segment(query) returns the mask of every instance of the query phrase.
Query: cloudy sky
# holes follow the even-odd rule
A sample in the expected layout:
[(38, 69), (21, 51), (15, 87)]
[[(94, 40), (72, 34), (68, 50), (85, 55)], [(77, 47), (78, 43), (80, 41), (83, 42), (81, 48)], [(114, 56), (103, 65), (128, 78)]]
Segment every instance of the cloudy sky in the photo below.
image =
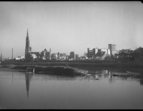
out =
[(116, 50), (125, 49), (134, 49), (138, 47), (143, 47), (143, 4), (140, 2), (0, 2), (0, 53), (5, 57), (11, 57), (12, 47), (14, 51), (14, 57), (17, 57), (19, 55), (24, 55), (25, 51), (25, 42), (27, 30), (28, 27), (30, 42), (30, 46), (32, 47), (32, 51), (36, 52), (40, 52), (46, 48), (48, 50), (51, 48), (53, 54), (59, 52), (69, 54), (71, 50), (80, 55), (83, 55), (85, 51), (86, 53), (88, 46), (90, 49), (95, 48), (108, 48), (108, 44), (116, 44)]

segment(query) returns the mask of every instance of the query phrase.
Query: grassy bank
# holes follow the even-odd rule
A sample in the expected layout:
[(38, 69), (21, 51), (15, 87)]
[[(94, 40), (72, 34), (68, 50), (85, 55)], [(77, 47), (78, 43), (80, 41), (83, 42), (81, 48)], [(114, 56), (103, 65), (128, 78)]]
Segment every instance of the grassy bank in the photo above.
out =
[(107, 68), (105, 67), (110, 68), (110, 67), (113, 68), (143, 68), (143, 63), (138, 63), (130, 62), (124, 63), (108, 62), (88, 61), (63, 61), (65, 62), (61, 61), (57, 61), (59, 62), (55, 61), (41, 62), (30, 62), (14, 61), (4, 61), (3, 60), (2, 65), (18, 65), (33, 66), (37, 66), (35, 65), (42, 66), (68, 66), (66, 65), (73, 67), (100, 67)]

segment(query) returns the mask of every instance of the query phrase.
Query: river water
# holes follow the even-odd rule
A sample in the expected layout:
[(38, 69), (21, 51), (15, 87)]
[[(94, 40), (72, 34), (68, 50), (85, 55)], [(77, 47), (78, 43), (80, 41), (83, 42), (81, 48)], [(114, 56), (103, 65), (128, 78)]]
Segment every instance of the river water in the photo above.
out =
[(5, 109), (61, 109), (143, 109), (143, 78), (127, 77), (112, 77), (111, 75), (112, 71), (103, 69), (97, 70), (90, 70), (86, 69), (91, 73), (91, 75), (83, 76), (77, 76), (71, 77), (54, 75), (42, 74), (38, 74), (30, 75), (23, 72), (13, 71), (0, 69), (0, 108)]

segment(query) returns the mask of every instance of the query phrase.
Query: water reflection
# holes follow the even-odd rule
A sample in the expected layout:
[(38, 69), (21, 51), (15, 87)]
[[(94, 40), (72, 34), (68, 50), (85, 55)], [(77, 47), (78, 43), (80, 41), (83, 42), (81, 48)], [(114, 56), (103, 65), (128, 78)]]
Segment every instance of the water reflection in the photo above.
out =
[(80, 70), (84, 70), (84, 71), (88, 73), (86, 74), (85, 74), (83, 78), (86, 79), (90, 80), (88, 79), (100, 80), (102, 78), (108, 78), (110, 83), (113, 82), (114, 79), (118, 79), (127, 80), (128, 78), (133, 80), (134, 79), (139, 79), (140, 84), (142, 85), (142, 83), (143, 77), (139, 75), (141, 75), (141, 73), (137, 71), (131, 72), (128, 70), (128, 71), (124, 69), (125, 70), (113, 69), (108, 70), (98, 69), (94, 68), (96, 69), (91, 68), (93, 69), (83, 68), (78, 69)]
[(30, 86), (30, 82), (32, 78), (33, 75), (29, 74), (30, 73), (25, 73), (26, 88), (27, 94), (27, 98), (29, 98), (29, 94)]
[[(5, 71), (0, 71), (0, 107), (4, 106), (7, 108), (35, 108), (33, 109), (39, 108), (48, 109), (57, 108), (62, 109), (66, 108), (77, 109), (82, 108), (89, 109), (104, 108), (102, 109), (113, 108), (143, 108), (143, 97), (142, 93), (143, 89), (142, 84), (143, 86), (143, 79), (136, 76), (131, 76), (127, 77), (121, 76), (112, 76), (114, 72), (118, 72), (119, 73), (121, 71), (112, 70), (104, 69), (106, 70), (100, 69), (91, 69), (93, 70), (87, 69), (87, 68), (83, 70), (89, 71), (87, 75), (77, 76), (64, 76), (59, 74), (55, 75), (47, 74), (35, 74), (33, 75), (26, 73)], [(121, 73), (123, 72), (122, 70)]]
[(13, 83), (13, 71), (12, 73), (12, 85)]
[(140, 85), (143, 85), (143, 79), (140, 80)]
[[(110, 83), (113, 82), (113, 79), (119, 78), (123, 80), (127, 80), (128, 78), (133, 79), (134, 79), (137, 77), (132, 75), (127, 76), (129, 75), (124, 75), (124, 73), (128, 72), (124, 69), (125, 70), (120, 69), (122, 70), (118, 69), (104, 69), (106, 70), (93, 68), (91, 69), (86, 67), (85, 69), (85, 67), (81, 68), (78, 68), (76, 67), (77, 70), (80, 70), (84, 72), (88, 72), (85, 74), (81, 75), (61, 73), (60, 75), (60, 73), (56, 73), (52, 74), (51, 73), (47, 74), (39, 74), (39, 76), (42, 75), (47, 75), (42, 78), (45, 80), (46, 80), (47, 76), (48, 75), (50, 79), (53, 78), (51, 79), (64, 80), (74, 80), (79, 77), (82, 77), (83, 79), (94, 80), (100, 80), (102, 78), (108, 78)], [(30, 82), (32, 75), (25, 74), (26, 80), (27, 81), (26, 84), (30, 84)], [(116, 75), (113, 73), (118, 73), (122, 75)], [(31, 87), (27, 85), (27, 88), (28, 89), (29, 89), (28, 87)], [(27, 90), (28, 94), (30, 92)], [(141, 83), (142, 85), (142, 82)]]

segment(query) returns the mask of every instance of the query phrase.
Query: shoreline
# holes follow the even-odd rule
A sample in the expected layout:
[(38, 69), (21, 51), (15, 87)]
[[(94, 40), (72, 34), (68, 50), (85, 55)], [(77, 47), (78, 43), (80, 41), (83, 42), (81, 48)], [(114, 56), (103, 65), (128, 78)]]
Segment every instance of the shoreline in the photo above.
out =
[(48, 66), (42, 65), (25, 65), (27, 64), (23, 65), (18, 65), (8, 64), (6, 65), (0, 65), (0, 70), (5, 71), (21, 72), (26, 72), (26, 69), (30, 66), (31, 68), (35, 68), (35, 73), (38, 74), (48, 74), (64, 76), (71, 76), (84, 75), (86, 71), (87, 71), (87, 72), (91, 70), (91, 71), (100, 70), (110, 70), (111, 72), (115, 72), (124, 73), (128, 71), (128, 72), (139, 73), (141, 74), (137, 75), (137, 77), (142, 78), (143, 78), (143, 68), (141, 67), (136, 68), (128, 67), (103, 67), (99, 66), (97, 67), (89, 66), (91, 67), (83, 66), (85, 67), (81, 66), (79, 67), (65, 66), (61, 66), (55, 65), (57, 64), (50, 66), (52, 65), (46, 65)]
[(3, 61), (0, 66), (0, 67), (3, 66), (10, 66), (8, 67), (15, 66), (64, 66), (79, 67), (98, 67), (109, 68), (107, 67), (111, 68), (109, 67), (116, 68), (143, 68), (143, 63), (135, 62), (126, 62), (122, 63), (112, 62), (96, 61), (52, 61), (36, 62), (30, 62), (14, 61)]
[(10, 68), (6, 67), (0, 67), (0, 71), (6, 71), (19, 72), (25, 72), (25, 70), (19, 69)]
[(139, 70), (143, 72), (143, 63), (136, 63), (132, 62), (122, 63), (114, 63), (116, 62), (108, 63), (106, 62), (102, 63), (98, 63), (91, 61), (86, 61), (78, 62), (74, 61), (66, 62), (61, 61), (59, 62), (55, 61), (49, 62), (23, 62), (18, 61), (14, 62), (11, 62), (7, 61), (9, 62), (3, 62), (0, 66), (0, 68), (8, 68), (21, 67), (19, 68), (24, 67), (52, 67), (56, 66), (58, 67), (62, 66), (67, 67), (71, 67), (75, 68), (75, 67), (79, 68), (83, 68), (87, 69), (85, 68), (94, 69), (116, 69), (127, 70), (125, 69), (130, 70)]

